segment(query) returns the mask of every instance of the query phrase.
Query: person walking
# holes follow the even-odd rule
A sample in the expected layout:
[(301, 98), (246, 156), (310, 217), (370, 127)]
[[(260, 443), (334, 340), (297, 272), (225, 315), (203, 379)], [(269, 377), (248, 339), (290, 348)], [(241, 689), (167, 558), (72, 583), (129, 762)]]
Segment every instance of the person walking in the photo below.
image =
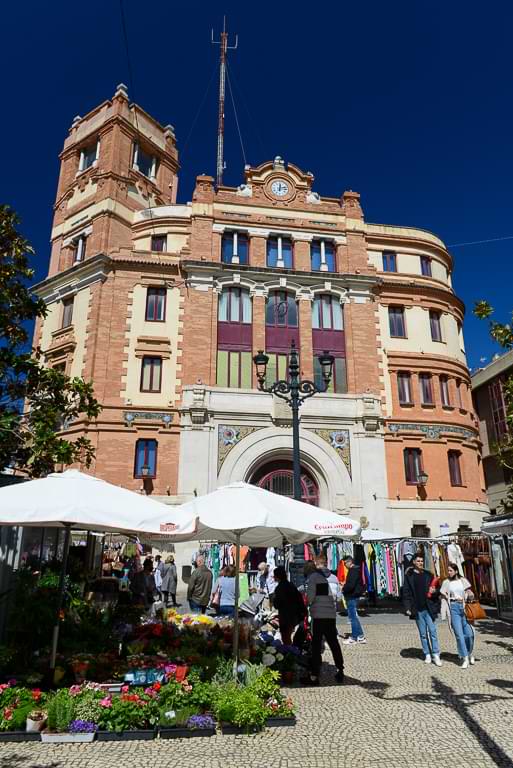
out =
[(212, 589), (212, 599), (219, 592), (218, 614), (233, 617), (235, 610), (235, 566), (229, 565), (223, 569), (222, 575), (219, 576)]
[(312, 649), (309, 675), (301, 678), (301, 683), (309, 685), (315, 685), (319, 684), (322, 661), (322, 642), (324, 638), (330, 648), (337, 671), (334, 679), (341, 684), (344, 680), (344, 662), (341, 648), (338, 639), (336, 623), (336, 598), (331, 587), (333, 580), (338, 584), (337, 580), (326, 567), (326, 559), (324, 555), (320, 555), (315, 561), (315, 567), (308, 565), (304, 572), (309, 572), (306, 588), (307, 600), (312, 620)]
[(160, 600), (162, 600), (162, 570), (163, 564), (160, 555), (156, 555), (154, 562), (154, 568), (153, 573), (156, 587)]
[(417, 552), (413, 558), (412, 567), (408, 569), (405, 575), (403, 590), (403, 599), (407, 615), (416, 622), (426, 663), (433, 663), (437, 666), (441, 666), (439, 643), (435, 620), (440, 611), (440, 601), (439, 592), (434, 583), (433, 575), (423, 567), (424, 559), (422, 552)]
[(212, 573), (205, 564), (204, 557), (200, 554), (196, 559), (196, 567), (192, 572), (189, 582), (187, 592), (187, 597), (191, 612), (204, 614), (209, 603), (213, 578)]
[(274, 606), (278, 611), (281, 640), (284, 645), (292, 645), (292, 634), (296, 626), (302, 622), (306, 614), (306, 609), (301, 595), (295, 585), (288, 581), (286, 571), (283, 566), (279, 566), (274, 569), (274, 580), (276, 584), (274, 592)]
[(177, 587), (177, 569), (175, 564), (173, 555), (169, 555), (166, 560), (164, 565), (161, 570), (162, 578), (161, 588), (164, 600), (164, 604), (167, 605), (169, 600), (169, 595), (171, 598), (173, 607), (177, 607), (176, 595)]
[(363, 644), (367, 643), (358, 615), (358, 605), (360, 597), (365, 593), (365, 586), (361, 574), (361, 567), (355, 564), (352, 556), (346, 556), (344, 561), (348, 569), (345, 583), (342, 591), (346, 600), (348, 616), (351, 624), (351, 635), (343, 641), (344, 644), (349, 645), (358, 643)]
[(465, 603), (474, 599), (470, 582), (461, 576), (458, 565), (454, 563), (448, 563), (448, 578), (442, 584), (440, 592), (442, 597), (442, 613), (447, 616), (449, 627), (455, 636), (459, 656), (462, 660), (461, 669), (467, 669), (469, 664), (473, 665), (475, 661), (473, 654), (475, 635), (474, 629), (467, 619), (465, 612)]
[(134, 574), (130, 582), (130, 586), (135, 603), (143, 605), (146, 610), (150, 608), (154, 601), (156, 592), (156, 588), (153, 573), (153, 561), (148, 557), (144, 562), (143, 569)]

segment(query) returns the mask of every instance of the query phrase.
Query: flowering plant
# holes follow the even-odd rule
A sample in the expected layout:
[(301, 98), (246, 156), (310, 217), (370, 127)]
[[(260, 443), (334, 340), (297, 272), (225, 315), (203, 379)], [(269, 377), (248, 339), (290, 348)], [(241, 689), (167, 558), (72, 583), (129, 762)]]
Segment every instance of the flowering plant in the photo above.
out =
[(43, 705), (45, 696), (39, 689), (32, 690), (22, 687), (18, 687), (15, 680), (11, 680), (6, 684), (0, 685), (0, 731), (20, 730), (25, 727), (26, 720), (28, 716), (35, 708)]
[(141, 688), (132, 690), (134, 692), (123, 691), (119, 697), (105, 697), (105, 703), (102, 707), (102, 711), (99, 726), (110, 731), (118, 731), (150, 728), (158, 723), (159, 715), (159, 707), (156, 698), (145, 693)]
[(294, 704), (290, 698), (284, 698), (280, 693), (267, 699), (266, 706), (271, 717), (294, 717)]
[(97, 724), (86, 720), (77, 719), (70, 722), (69, 727), (69, 733), (90, 733), (97, 732), (98, 728)]
[(186, 723), (186, 727), (192, 730), (199, 729), (211, 729), (215, 727), (215, 722), (213, 718), (209, 715), (201, 715), (193, 715), (187, 719)]

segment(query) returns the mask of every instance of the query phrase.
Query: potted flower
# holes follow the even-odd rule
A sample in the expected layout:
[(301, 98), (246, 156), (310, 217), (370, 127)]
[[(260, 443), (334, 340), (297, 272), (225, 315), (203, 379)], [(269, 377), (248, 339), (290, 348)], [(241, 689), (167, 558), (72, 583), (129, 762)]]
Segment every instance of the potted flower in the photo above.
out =
[(153, 739), (155, 735), (155, 727), (159, 719), (158, 694), (156, 690), (152, 693), (135, 688), (131, 693), (128, 686), (123, 686), (121, 695), (113, 697), (109, 695), (103, 698), (100, 703), (103, 709), (102, 715), (100, 719), (98, 734), (98, 740), (102, 741), (142, 739), (146, 740)]
[(283, 697), (279, 692), (268, 699), (266, 703), (266, 707), (268, 711), (268, 716), (266, 722), (266, 726), (270, 727), (283, 726), (289, 726), (297, 724), (294, 712), (294, 705), (291, 699)]
[(11, 680), (6, 684), (0, 685), (0, 741), (14, 741), (39, 740), (39, 732), (27, 732), (26, 727), (27, 716), (34, 710), (36, 702), (42, 702), (43, 696), (39, 690), (34, 691), (18, 686), (15, 680)]
[(44, 727), (46, 723), (47, 717), (46, 711), (34, 709), (27, 717), (26, 724), (26, 733), (39, 733)]

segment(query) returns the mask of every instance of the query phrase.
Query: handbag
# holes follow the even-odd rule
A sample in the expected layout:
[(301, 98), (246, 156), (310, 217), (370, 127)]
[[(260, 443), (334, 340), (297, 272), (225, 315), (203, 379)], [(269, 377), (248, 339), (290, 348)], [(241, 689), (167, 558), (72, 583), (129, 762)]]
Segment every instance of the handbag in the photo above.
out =
[(471, 624), (478, 620), (487, 618), (486, 612), (478, 601), (472, 602), (467, 602), (464, 608), (467, 621)]
[(217, 610), (220, 608), (221, 592), (221, 588), (222, 587), (218, 586), (212, 596), (210, 606), (211, 604), (211, 607)]

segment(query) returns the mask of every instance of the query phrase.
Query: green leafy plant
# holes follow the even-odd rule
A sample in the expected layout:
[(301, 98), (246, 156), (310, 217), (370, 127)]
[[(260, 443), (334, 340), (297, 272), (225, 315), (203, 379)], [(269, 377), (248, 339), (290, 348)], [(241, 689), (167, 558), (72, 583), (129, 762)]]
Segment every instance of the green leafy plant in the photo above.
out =
[(74, 697), (70, 695), (69, 689), (64, 688), (51, 695), (47, 703), (47, 725), (49, 730), (55, 732), (66, 732), (71, 721), (75, 719), (75, 709), (77, 701)]
[(140, 689), (136, 689), (131, 693), (124, 693), (117, 697), (106, 697), (110, 704), (103, 706), (103, 712), (99, 723), (100, 727), (110, 731), (121, 732), (127, 730), (147, 729), (153, 727), (159, 722), (160, 714), (157, 698), (146, 694)]
[(215, 695), (215, 688), (211, 683), (205, 682), (197, 682), (192, 687), (192, 691), (188, 692), (186, 700), (187, 706), (192, 706), (197, 707), (199, 712), (209, 711), (212, 706)]
[(280, 673), (276, 671), (264, 667), (260, 673), (254, 679), (248, 687), (262, 700), (267, 700), (278, 695), (280, 690), (279, 682), (280, 678)]
[(214, 675), (211, 682), (218, 684), (222, 684), (230, 682), (233, 678), (233, 660), (230, 658), (226, 659), (222, 657), (217, 657), (217, 667)]
[(4, 684), (0, 686), (0, 731), (5, 731), (20, 730), (24, 728), (27, 717), (36, 706), (40, 706), (44, 701), (44, 695), (39, 691), (32, 691), (26, 688), (20, 687), (10, 684)]
[(235, 699), (234, 708), (234, 716), (232, 722), (242, 728), (248, 729), (252, 727), (262, 728), (268, 716), (268, 711), (265, 704), (262, 700), (254, 691), (249, 688), (238, 689)]

